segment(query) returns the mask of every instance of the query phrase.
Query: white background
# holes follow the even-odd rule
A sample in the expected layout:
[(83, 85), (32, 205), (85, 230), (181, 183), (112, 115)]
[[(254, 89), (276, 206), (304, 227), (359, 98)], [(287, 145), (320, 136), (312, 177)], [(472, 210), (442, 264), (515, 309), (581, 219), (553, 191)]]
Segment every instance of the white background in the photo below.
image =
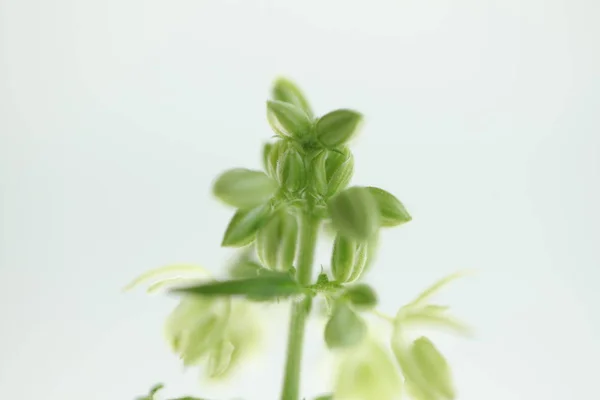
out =
[[(429, 283), (461, 268), (476, 268), (480, 274), (450, 286), (442, 298), (478, 330), (473, 341), (440, 337), (440, 345), (453, 365), (461, 400), (599, 398), (597, 361), (600, 356), (599, 270), (600, 183), (600, 62), (597, 24), (600, 8), (596, 0), (438, 0), (300, 1), (0, 0), (0, 399), (130, 400), (159, 380), (167, 384), (167, 395), (195, 394), (219, 398), (276, 399), (279, 393), (286, 322), (282, 319), (262, 363), (226, 386), (200, 386), (195, 368), (185, 373), (163, 341), (161, 328), (174, 300), (119, 291), (131, 278), (150, 268), (174, 262), (197, 262), (216, 272), (231, 253), (218, 246), (231, 211), (210, 197), (213, 176), (230, 166), (260, 167), (260, 146), (271, 134), (265, 119), (265, 102), (271, 82), (279, 74), (290, 76), (303, 87), (319, 114), (343, 106), (364, 112), (368, 123), (354, 146), (357, 170), (354, 183), (382, 186), (403, 200), (415, 220), (402, 228), (386, 231), (377, 267), (367, 279), (380, 290), (382, 310), (391, 313)], [(310, 367), (304, 373), (305, 394), (310, 397), (328, 388), (320, 368)], [(312, 326), (306, 362), (312, 365), (322, 359), (319, 330)], [(327, 248), (323, 248), (319, 263), (327, 264)]]

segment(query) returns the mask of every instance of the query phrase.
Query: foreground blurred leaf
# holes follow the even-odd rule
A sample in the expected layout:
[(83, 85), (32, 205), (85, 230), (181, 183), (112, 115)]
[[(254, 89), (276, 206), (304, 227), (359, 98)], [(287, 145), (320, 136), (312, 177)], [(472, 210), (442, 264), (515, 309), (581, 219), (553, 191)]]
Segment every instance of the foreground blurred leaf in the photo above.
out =
[(265, 300), (291, 296), (306, 293), (306, 289), (302, 287), (287, 273), (270, 272), (270, 273), (252, 278), (239, 279), (233, 280), (214, 282), (187, 287), (174, 289), (173, 292), (178, 293), (208, 296), (245, 296), (252, 299)]
[(424, 305), (428, 300), (445, 286), (455, 280), (459, 278), (463, 277), (473, 272), (470, 271), (461, 271), (443, 278), (439, 280), (432, 285), (426, 289), (420, 294), (411, 302), (406, 306), (407, 308), (412, 307), (419, 307)]
[(354, 346), (360, 343), (366, 334), (367, 328), (365, 322), (344, 302), (338, 302), (334, 307), (333, 313), (326, 325), (324, 335), (327, 346), (331, 349)]

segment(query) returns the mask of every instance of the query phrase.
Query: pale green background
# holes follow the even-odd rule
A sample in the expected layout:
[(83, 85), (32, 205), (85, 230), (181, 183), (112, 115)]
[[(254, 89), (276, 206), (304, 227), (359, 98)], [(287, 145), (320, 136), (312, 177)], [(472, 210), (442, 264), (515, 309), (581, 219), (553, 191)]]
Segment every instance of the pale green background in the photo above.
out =
[[(462, 268), (479, 268), (480, 276), (455, 283), (442, 297), (479, 331), (476, 340), (464, 341), (440, 336), (440, 344), (455, 368), (461, 400), (599, 399), (597, 359), (600, 355), (599, 239), (600, 109), (599, 3), (594, 0), (438, 0), (300, 1), (0, 0), (0, 399), (130, 400), (158, 380), (168, 384), (168, 394), (194, 393), (224, 399), (240, 393), (247, 400), (275, 400), (279, 391), (284, 330), (274, 330), (269, 357), (229, 388), (198, 387), (196, 369), (181, 375), (181, 366), (162, 341), (161, 323), (174, 302), (166, 298), (119, 292), (131, 277), (155, 266), (178, 261), (198, 262), (217, 272), (230, 253), (218, 247), (230, 211), (212, 199), (209, 190), (214, 175), (231, 166), (259, 167), (261, 142), (271, 135), (264, 116), (268, 87), (276, 74), (287, 74), (303, 85), (319, 114), (339, 106), (363, 110), (368, 121), (356, 147), (356, 183), (382, 186), (401, 197), (415, 218), (409, 226), (385, 232), (379, 264), (368, 280), (380, 288), (382, 308), (390, 313), (431, 281)], [(305, 375), (306, 394), (316, 394), (327, 386), (314, 366)], [(307, 362), (320, 362), (319, 332), (313, 329)], [(320, 261), (328, 263), (324, 247)]]

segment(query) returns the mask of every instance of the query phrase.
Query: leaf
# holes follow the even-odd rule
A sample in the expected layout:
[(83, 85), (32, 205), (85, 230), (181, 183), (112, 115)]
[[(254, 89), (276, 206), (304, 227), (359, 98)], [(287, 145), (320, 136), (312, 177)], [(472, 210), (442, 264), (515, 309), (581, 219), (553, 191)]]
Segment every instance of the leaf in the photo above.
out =
[(362, 187), (351, 187), (341, 192), (332, 198), (328, 203), (328, 209), (333, 223), (335, 227), (341, 234), (353, 239), (360, 241), (366, 241), (373, 237), (379, 228), (379, 213), (376, 202), (368, 190)]
[(355, 111), (346, 109), (341, 109), (330, 112), (319, 119), (316, 125), (316, 133), (319, 141), (325, 148), (332, 148), (348, 142), (355, 134), (363, 118), (361, 114)]
[[(153, 269), (146, 272), (136, 278), (126, 286), (123, 290), (128, 291), (138, 286), (158, 279), (159, 280), (152, 285), (154, 286), (162, 282), (166, 283), (173, 280), (173, 279), (182, 278), (186, 275), (193, 274), (197, 275), (201, 278), (209, 278), (209, 272), (204, 268), (199, 266), (187, 264), (174, 264)], [(166, 277), (161, 277), (164, 275), (170, 275)]]
[(403, 224), (412, 220), (412, 218), (403, 205), (397, 198), (390, 193), (382, 189), (374, 187), (367, 187), (377, 204), (380, 214), (381, 225), (387, 227), (394, 227)]
[(333, 400), (333, 394), (326, 394), (328, 395), (324, 395), (316, 397), (314, 400)]
[(283, 297), (305, 294), (307, 290), (302, 287), (287, 273), (281, 273), (271, 272), (271, 273), (251, 278), (214, 282), (187, 287), (174, 289), (172, 292), (177, 293), (207, 296), (227, 297), (232, 296), (245, 296), (249, 298), (268, 300)]
[(411, 302), (405, 307), (410, 308), (423, 306), (426, 301), (428, 300), (446, 285), (457, 279), (465, 276), (469, 274), (469, 271), (463, 271), (448, 276), (441, 279), (436, 282), (432, 285), (426, 289), (420, 294)]
[(334, 307), (333, 313), (326, 325), (324, 335), (327, 346), (331, 349), (341, 348), (354, 346), (360, 343), (366, 334), (367, 328), (365, 322), (352, 310), (343, 302), (338, 302)]
[(311, 122), (307, 114), (300, 108), (292, 104), (275, 100), (267, 102), (267, 118), (274, 132), (283, 138), (290, 137), (288, 138), (302, 139), (308, 136), (311, 126)]
[(357, 284), (347, 288), (345, 292), (345, 297), (355, 306), (361, 308), (372, 308), (377, 304), (378, 300), (377, 295), (372, 287), (366, 284)]
[(464, 323), (450, 316), (437, 312), (433, 312), (425, 310), (410, 313), (404, 316), (398, 323), (401, 323), (405, 325), (427, 327), (432, 327), (445, 329), (467, 336), (472, 336), (472, 329)]
[(263, 172), (242, 168), (235, 168), (222, 173), (215, 181), (213, 185), (213, 194), (223, 202), (234, 207), (243, 209), (255, 207), (269, 200), (275, 193), (277, 189), (277, 183)]
[(265, 204), (251, 209), (243, 210), (238, 210), (232, 218), (225, 232), (221, 245), (224, 247), (241, 247), (249, 244), (254, 240), (256, 232), (265, 222), (268, 218), (270, 213), (270, 206)]
[(310, 117), (312, 116), (312, 111), (307, 100), (301, 90), (291, 80), (281, 77), (275, 81), (272, 90), (272, 96), (274, 100), (276, 100), (292, 104), (301, 109)]

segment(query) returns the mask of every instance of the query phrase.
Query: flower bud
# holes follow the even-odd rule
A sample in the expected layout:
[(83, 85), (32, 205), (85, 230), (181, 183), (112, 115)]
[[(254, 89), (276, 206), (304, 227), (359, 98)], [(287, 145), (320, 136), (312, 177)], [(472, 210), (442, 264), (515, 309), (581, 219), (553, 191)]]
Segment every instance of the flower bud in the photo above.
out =
[(216, 180), (213, 186), (213, 192), (215, 196), (227, 204), (239, 208), (247, 208), (254, 207), (269, 200), (273, 195), (277, 188), (276, 182), (261, 171), (256, 171), (240, 168), (235, 168), (227, 171), (221, 174)]
[(368, 337), (361, 344), (342, 354), (339, 360), (339, 365), (335, 379), (333, 400), (398, 400), (403, 397), (402, 380), (397, 368), (394, 364), (387, 351), (378, 341)]
[(310, 181), (312, 189), (316, 194), (323, 196), (327, 195), (328, 188), (328, 184), (326, 166), (327, 161), (328, 157), (328, 150), (322, 150), (313, 157), (311, 161), (310, 170)]
[(305, 187), (307, 176), (304, 160), (299, 151), (291, 147), (282, 154), (277, 167), (277, 174), (280, 185), (284, 188), (291, 192), (296, 192)]
[(298, 232), (298, 225), (296, 217), (283, 210), (274, 214), (266, 224), (258, 231), (256, 239), (256, 248), (258, 257), (264, 266), (273, 270), (288, 271), (293, 265), (296, 253), (296, 248)]
[(390, 193), (382, 189), (374, 187), (367, 187), (367, 188), (377, 203), (380, 215), (380, 221), (382, 226), (388, 227), (397, 226), (405, 223), (411, 221), (412, 218), (403, 205), (397, 198)]
[(352, 187), (341, 192), (328, 201), (328, 208), (333, 224), (340, 234), (359, 241), (366, 241), (373, 237), (379, 227), (379, 212), (376, 202), (368, 190), (363, 187)]
[(289, 143), (284, 140), (277, 140), (272, 146), (269, 150), (266, 161), (266, 170), (268, 175), (273, 179), (277, 179), (277, 167), (282, 155), (289, 147)]
[(338, 302), (335, 306), (331, 317), (327, 323), (325, 328), (324, 335), (327, 346), (331, 349), (355, 346), (364, 338), (367, 330), (365, 322), (344, 302)]
[(276, 80), (272, 90), (272, 96), (274, 100), (276, 100), (292, 104), (303, 110), (310, 118), (312, 116), (312, 112), (307, 100), (299, 88), (290, 80), (284, 78), (280, 78)]
[(355, 240), (339, 234), (338, 233), (334, 241), (331, 263), (332, 276), (340, 283), (346, 283), (353, 282), (360, 277), (365, 266), (367, 257), (365, 245), (359, 243)]
[(270, 124), (275, 133), (284, 138), (303, 139), (309, 135), (311, 127), (311, 121), (304, 111), (300, 108), (292, 104), (275, 100), (267, 102), (267, 117)]
[(264, 204), (254, 208), (238, 210), (230, 221), (223, 238), (221, 246), (226, 247), (242, 247), (249, 244), (254, 240), (256, 232), (267, 220), (271, 211), (269, 205)]
[(362, 120), (362, 115), (356, 111), (344, 109), (340, 109), (329, 113), (320, 118), (316, 125), (316, 136), (321, 145), (327, 148), (332, 148), (347, 143), (357, 131), (358, 127)]
[(343, 148), (341, 152), (333, 151), (329, 151), (329, 155), (326, 164), (326, 170), (328, 186), (327, 195), (332, 196), (346, 188), (352, 177), (354, 169), (354, 159), (352, 154), (347, 148)]
[(421, 337), (414, 341), (411, 348), (411, 355), (417, 368), (424, 379), (426, 386), (421, 388), (435, 391), (438, 395), (437, 398), (450, 399), (455, 399), (455, 392), (450, 369), (446, 360), (431, 341), (425, 337)]

